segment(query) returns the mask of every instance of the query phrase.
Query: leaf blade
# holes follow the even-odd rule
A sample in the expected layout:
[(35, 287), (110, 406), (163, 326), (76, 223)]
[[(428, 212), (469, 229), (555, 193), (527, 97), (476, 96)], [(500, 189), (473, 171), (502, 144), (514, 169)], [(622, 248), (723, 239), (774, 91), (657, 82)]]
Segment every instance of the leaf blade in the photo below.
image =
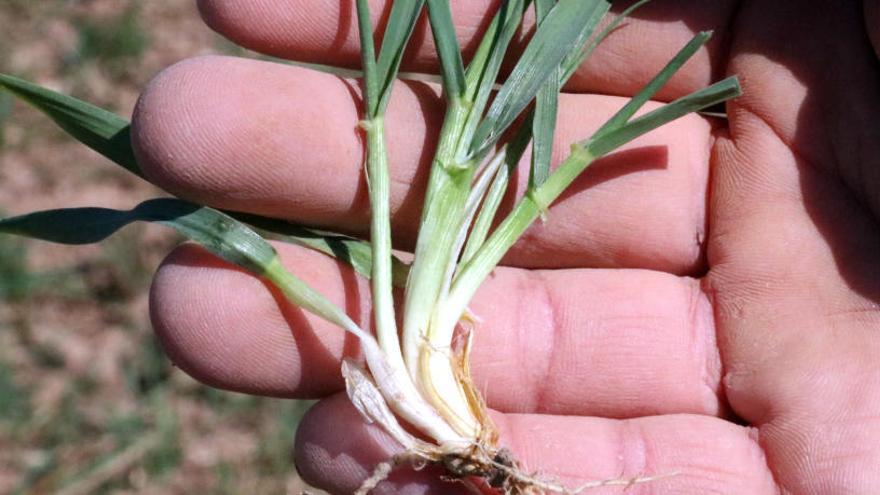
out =
[(274, 248), (268, 242), (247, 226), (222, 212), (174, 198), (159, 198), (146, 201), (129, 210), (118, 210), (106, 208), (72, 208), (41, 211), (0, 220), (0, 233), (15, 234), (65, 244), (87, 244), (101, 241), (131, 223), (138, 221), (158, 223), (171, 228), (215, 255), (275, 284), (291, 302), (359, 336), (362, 340), (371, 338), (355, 325), (344, 311), (283, 267)]
[(471, 154), (476, 157), (494, 143), (531, 101), (545, 81), (552, 75), (556, 73), (556, 69), (568, 54), (573, 51), (587, 29), (594, 29), (598, 20), (595, 13), (600, 10), (607, 10), (610, 4), (603, 0), (560, 0), (553, 9), (549, 12), (506, 81), (496, 96), (485, 118), (477, 129), (470, 147)]
[[(368, 242), (341, 234), (301, 226), (282, 220), (249, 214), (226, 212), (238, 220), (243, 221), (262, 231), (274, 234), (273, 238), (285, 242), (297, 245), (314, 250), (335, 258), (349, 265), (362, 276), (369, 279), (371, 275), (372, 259), (372, 247)], [(405, 287), (410, 265), (394, 255), (391, 256), (392, 281), (395, 287)]]
[(130, 142), (130, 127), (128, 121), (106, 110), (78, 99), (42, 87), (22, 79), (6, 74), (0, 74), (0, 87), (4, 88), (47, 115), (69, 134), (87, 146), (138, 176), (143, 178), (143, 174), (137, 164)]
[(369, 5), (367, 0), (357, 0), (357, 12), (363, 71), (363, 76), (365, 91), (366, 108), (369, 118), (375, 117), (374, 111), (378, 108), (379, 94), (379, 78), (376, 61), (374, 35), (372, 27)]
[(390, 98), (391, 89), (400, 66), (406, 45), (413, 32), (415, 25), (426, 0), (394, 0), (384, 34), (377, 62), (377, 75), (380, 87), (377, 107), (374, 114), (383, 114)]
[(742, 91), (736, 76), (731, 76), (710, 86), (678, 99), (636, 119), (617, 129), (598, 136), (580, 142), (593, 156), (600, 156), (635, 138), (687, 114), (725, 101), (741, 95)]
[[(539, 187), (548, 178), (552, 154), (553, 142), (558, 112), (558, 95), (561, 88), (561, 70), (557, 67), (555, 74), (551, 74), (536, 95), (534, 115), (532, 122), (532, 131), (533, 141), (529, 182), (529, 188)], [(539, 26), (541, 25), (555, 4), (557, 0), (535, 0), (536, 18)]]
[(455, 30), (448, 0), (427, 0), (429, 18), (436, 47), (441, 66), (444, 90), (448, 98), (457, 98), (463, 95), (466, 87), (465, 72), (460, 49)]
[[(467, 90), (464, 98), (470, 103), (471, 107), (463, 133), (462, 145), (467, 146), (483, 116), (483, 112), (494, 87), (509, 45), (519, 26), (525, 10), (529, 2), (522, 0), (511, 0), (502, 3), (492, 20), (466, 71), (466, 82)], [(468, 152), (466, 148), (459, 152)]]
[[(130, 141), (126, 139), (119, 143), (120, 155), (130, 157), (130, 161), (114, 159), (119, 157), (110, 153), (101, 153), (101, 149), (112, 144), (107, 142), (106, 136), (114, 136), (128, 132), (129, 122), (123, 118), (84, 101), (39, 86), (24, 80), (0, 74), (0, 85), (7, 88), (16, 88), (10, 92), (23, 98), (31, 94), (48, 96), (56, 106), (50, 107), (47, 112), (76, 113), (80, 107), (90, 111), (97, 108), (93, 115), (96, 122), (80, 124), (85, 128), (77, 129), (79, 125), (75, 119), (70, 122), (65, 122), (64, 130), (83, 143), (121, 165), (120, 161), (136, 167)], [(262, 230), (278, 234), (280, 240), (310, 248), (336, 258), (350, 265), (359, 273), (366, 277), (370, 276), (369, 266), (371, 262), (370, 247), (366, 242), (338, 234), (300, 227), (281, 220), (258, 215), (227, 211), (221, 211), (226, 215), (254, 226)], [(393, 279), (396, 286), (404, 286), (408, 265), (395, 256), (392, 260)], [(96, 142), (81, 139), (82, 134), (88, 131), (90, 124), (100, 131), (96, 136)], [(140, 169), (125, 168), (143, 178)], [(88, 243), (97, 241), (100, 239), (82, 241)]]
[(639, 0), (620, 13), (595, 37), (578, 53), (577, 52), (563, 63), (563, 82), (567, 81), (574, 73), (577, 69), (591, 54), (593, 50), (633, 12), (652, 0)]
[(90, 207), (47, 210), (0, 220), (0, 232), (14, 234), (64, 244), (88, 244), (102, 241), (128, 224), (138, 221), (158, 223), (170, 227), (224, 259), (260, 274), (275, 256), (275, 250), (252, 230), (227, 215), (216, 210), (173, 198), (160, 198), (146, 201), (129, 210)]
[(596, 135), (601, 135), (606, 132), (614, 130), (627, 123), (637, 111), (659, 91), (681, 68), (710, 38), (712, 33), (708, 31), (698, 33), (692, 38), (642, 90), (633, 97), (598, 130)]

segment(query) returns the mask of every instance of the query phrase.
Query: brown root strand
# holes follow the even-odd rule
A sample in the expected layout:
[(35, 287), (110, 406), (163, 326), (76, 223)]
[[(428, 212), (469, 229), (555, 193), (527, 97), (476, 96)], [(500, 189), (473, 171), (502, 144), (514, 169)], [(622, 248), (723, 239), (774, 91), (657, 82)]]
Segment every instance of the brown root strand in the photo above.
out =
[(475, 443), (466, 450), (445, 453), (438, 457), (418, 452), (406, 452), (396, 456), (391, 460), (377, 465), (371, 477), (366, 480), (354, 495), (366, 495), (388, 477), (395, 467), (404, 465), (419, 470), (429, 465), (441, 466), (447, 474), (441, 478), (451, 483), (461, 483), (475, 493), (482, 493), (478, 487), (482, 485), (496, 490), (500, 495), (537, 495), (543, 493), (556, 493), (564, 495), (577, 495), (592, 489), (611, 486), (629, 487), (638, 484), (647, 483), (675, 475), (679, 473), (588, 481), (575, 488), (568, 488), (562, 485), (525, 472), (514, 458), (511, 452), (505, 448), (489, 450)]
[(391, 461), (386, 461), (378, 464), (374, 469), (372, 475), (363, 482), (354, 495), (366, 495), (383, 481), (388, 478), (394, 467), (394, 463)]

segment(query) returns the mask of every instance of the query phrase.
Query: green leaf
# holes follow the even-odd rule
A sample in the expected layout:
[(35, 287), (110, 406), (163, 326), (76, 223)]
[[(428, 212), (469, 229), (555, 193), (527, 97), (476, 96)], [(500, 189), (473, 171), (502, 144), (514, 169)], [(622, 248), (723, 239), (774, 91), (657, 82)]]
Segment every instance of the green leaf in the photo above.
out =
[(154, 222), (173, 228), (187, 238), (201, 245), (214, 254), (228, 261), (258, 274), (262, 273), (276, 257), (274, 248), (247, 226), (225, 214), (216, 210), (173, 198), (160, 198), (146, 201), (128, 211), (94, 207), (48, 210), (0, 220), (0, 232), (25, 236), (63, 244), (88, 244), (101, 241), (134, 221)]
[(47, 115), (63, 129), (79, 141), (140, 177), (144, 177), (137, 164), (131, 147), (129, 123), (124, 119), (108, 111), (75, 98), (61, 94), (9, 75), (0, 74), (0, 85)]
[(581, 50), (575, 53), (562, 64), (563, 70), (563, 75), (562, 79), (563, 83), (567, 82), (577, 69), (591, 54), (596, 47), (612, 32), (633, 12), (651, 0), (639, 0), (616, 16), (609, 25), (608, 25)]
[(392, 7), (384, 34), (377, 63), (377, 75), (380, 87), (377, 108), (371, 113), (375, 115), (383, 114), (389, 100), (392, 86), (398, 72), (405, 48), (414, 28), (426, 0), (395, 0)]
[[(378, 107), (379, 89), (379, 82), (375, 55), (374, 36), (371, 21), (369, 5), (367, 0), (357, 0), (357, 10), (363, 70), (363, 75), (365, 90), (366, 110), (368, 113), (373, 111)], [(368, 114), (367, 118), (374, 118), (375, 114)]]
[(533, 141), (529, 187), (534, 188), (540, 186), (549, 176), (558, 109), (559, 82), (558, 79), (553, 83), (543, 86), (539, 91), (536, 99), (533, 123)]
[[(139, 176), (144, 177), (134, 163), (133, 153), (128, 135), (129, 123), (125, 119), (93, 105), (13, 77), (0, 75), (0, 84), (45, 112), (74, 137)], [(221, 213), (248, 223), (258, 228), (283, 235), (280, 240), (312, 248), (346, 262), (364, 276), (369, 277), (371, 259), (369, 243), (336, 234), (321, 232), (303, 228), (283, 221), (257, 215), (226, 211)], [(409, 266), (395, 257), (391, 262), (395, 286), (404, 286)], [(96, 223), (93, 229), (77, 233), (84, 237), (83, 243), (96, 242), (101, 239), (87, 240), (88, 236), (100, 232)], [(114, 217), (102, 209), (98, 209), (106, 219), (113, 218), (121, 221), (124, 217), (120, 215)], [(173, 199), (192, 208), (200, 208), (196, 205)], [(123, 134), (127, 138), (116, 141), (112, 138)], [(11, 218), (2, 229), (11, 229)], [(64, 210), (56, 210), (60, 216)], [(130, 157), (129, 161), (119, 157)], [(78, 232), (73, 228), (72, 236)], [(77, 218), (85, 218), (80, 213)], [(112, 150), (105, 153), (101, 150)]]
[[(286, 221), (256, 215), (239, 213), (230, 213), (234, 218), (247, 223), (262, 231), (274, 234), (276, 239), (318, 251), (345, 262), (367, 279), (371, 277), (372, 255), (372, 249), (370, 243), (362, 240), (336, 233), (299, 226)], [(409, 271), (409, 264), (392, 255), (392, 282), (397, 287), (404, 287)]]
[(173, 198), (161, 198), (145, 201), (129, 211), (95, 207), (48, 210), (0, 220), (0, 233), (8, 233), (65, 244), (87, 244), (101, 241), (132, 222), (141, 221), (158, 223), (174, 229), (188, 239), (197, 243), (213, 254), (275, 284), (291, 302), (363, 338), (368, 338), (341, 309), (282, 266), (275, 250), (269, 243), (246, 225), (219, 211)]
[[(472, 104), (463, 133), (463, 145), (468, 146), (473, 135), (482, 118), (484, 110), (497, 80), (500, 69), (511, 40), (518, 30), (525, 10), (529, 2), (521, 0), (511, 0), (502, 3), (483, 37), (479, 46), (466, 71), (466, 92), (465, 99)], [(468, 152), (465, 147), (461, 152)]]
[(526, 149), (531, 138), (531, 133), (533, 113), (530, 112), (512, 140), (505, 145), (505, 163), (496, 175), (488, 191), (474, 222), (459, 264), (460, 267), (466, 264), (476, 253), (485, 242), (496, 216), (499, 207), (506, 193), (510, 179)]
[(455, 30), (448, 0), (427, 0), (429, 17), (442, 72), (444, 91), (448, 98), (462, 97), (466, 87), (465, 74), (460, 48)]
[(545, 18), (556, 4), (556, 0), (534, 0), (535, 7), (536, 19), (539, 26)]
[[(600, 7), (593, 12), (591, 17), (584, 23), (584, 27), (579, 36), (575, 44), (577, 48), (571, 51), (563, 60), (560, 67), (560, 86), (564, 85), (568, 80), (571, 74), (567, 73), (566, 69), (573, 66), (576, 69), (578, 65), (584, 61), (590, 54), (593, 49), (588, 49), (587, 43), (596, 28), (610, 9), (610, 3), (604, 2)], [(595, 37), (593, 43), (597, 43), (602, 36), (602, 33), (597, 37)]]
[(736, 76), (732, 76), (708, 87), (676, 100), (636, 119), (619, 128), (580, 142), (593, 156), (601, 156), (634, 139), (648, 132), (685, 115), (711, 106), (741, 95), (742, 91)]
[[(533, 140), (529, 187), (533, 190), (543, 184), (549, 176), (558, 110), (559, 93), (576, 68), (584, 61), (591, 51), (583, 48), (584, 45), (608, 10), (609, 4), (594, 11), (591, 18), (587, 21), (575, 45), (581, 48), (571, 51), (562, 62), (555, 77), (550, 77), (541, 88), (536, 96), (533, 124)], [(555, 2), (554, 0), (540, 0), (536, 5), (537, 16), (540, 22)], [(642, 1), (623, 12), (612, 24), (617, 23), (626, 15), (646, 0)], [(611, 31), (607, 28), (590, 44), (594, 45)]]
[[(553, 141), (555, 133), (558, 110), (558, 98), (561, 87), (561, 69), (556, 68), (555, 74), (551, 75), (539, 90), (536, 96), (534, 117), (532, 121), (532, 128), (533, 142), (529, 183), (530, 189), (540, 186), (548, 177), (552, 157)], [(557, 0), (535, 0), (536, 16), (539, 28)]]
[(636, 112), (662, 88), (697, 51), (701, 47), (711, 38), (711, 32), (700, 32), (686, 46), (682, 48), (664, 68), (647, 84), (645, 88), (632, 98), (595, 133), (594, 138), (598, 138), (605, 133), (616, 129), (628, 122)]
[(497, 141), (500, 136), (534, 98), (539, 89), (548, 78), (557, 74), (556, 70), (565, 58), (574, 50), (580, 50), (578, 43), (587, 29), (593, 29), (598, 21), (597, 11), (606, 11), (609, 5), (605, 0), (561, 0), (547, 15), (490, 107), (485, 118), (476, 131), (470, 149), (472, 155), (478, 156)]
[(7, 92), (0, 92), (0, 146), (3, 146), (4, 142), (4, 125), (12, 111), (12, 104), (13, 98)]

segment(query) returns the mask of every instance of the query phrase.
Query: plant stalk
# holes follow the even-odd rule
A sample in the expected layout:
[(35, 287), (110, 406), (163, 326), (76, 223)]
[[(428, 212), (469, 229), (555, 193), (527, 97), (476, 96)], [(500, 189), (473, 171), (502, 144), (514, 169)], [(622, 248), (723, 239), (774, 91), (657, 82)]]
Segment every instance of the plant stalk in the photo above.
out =
[(393, 296), (390, 212), (390, 177), (384, 133), (384, 120), (381, 115), (360, 123), (367, 137), (367, 154), (366, 167), (371, 209), (371, 235), (372, 257), (371, 279), (372, 299), (375, 328), (379, 344), (393, 367), (400, 370), (405, 370), (396, 321)]
[(430, 341), (443, 342), (451, 341), (455, 325), (479, 286), (515, 242), (536, 219), (546, 212), (549, 207), (571, 183), (581, 173), (596, 159), (583, 145), (572, 145), (572, 153), (540, 187), (530, 189), (514, 209), (471, 259), (462, 268), (440, 310), (436, 313), (440, 319), (433, 327), (434, 333)]
[(468, 108), (459, 100), (453, 99), (447, 112), (430, 176), (414, 259), (407, 283), (403, 332), (404, 358), (411, 376), (418, 381), (418, 353), (424, 343), (430, 319), (444, 284), (444, 277), (459, 230), (470, 188), (475, 167), (468, 163), (458, 163), (456, 152), (460, 134), (468, 114)]

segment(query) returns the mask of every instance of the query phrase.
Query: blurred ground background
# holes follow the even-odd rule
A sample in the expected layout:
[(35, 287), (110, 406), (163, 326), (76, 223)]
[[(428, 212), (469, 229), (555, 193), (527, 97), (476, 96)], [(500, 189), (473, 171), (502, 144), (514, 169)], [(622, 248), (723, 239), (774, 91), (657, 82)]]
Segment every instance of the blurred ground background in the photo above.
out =
[[(171, 366), (152, 336), (147, 311), (147, 292), (154, 267), (179, 240), (159, 228), (132, 226), (100, 245), (72, 248), (0, 235), (0, 494), (182, 493), (231, 494), (299, 493), (303, 487), (292, 466), (290, 449), (297, 422), (308, 405), (302, 402), (257, 398), (205, 388)], [(0, 5), (0, 69), (97, 104), (128, 117), (143, 86), (164, 67), (189, 56), (208, 53), (245, 53), (206, 28), (199, 20), (193, 0), (1, 0)], [(127, 208), (159, 192), (68, 138), (43, 116), (0, 92), (0, 215), (12, 215), (39, 209), (88, 205)]]

